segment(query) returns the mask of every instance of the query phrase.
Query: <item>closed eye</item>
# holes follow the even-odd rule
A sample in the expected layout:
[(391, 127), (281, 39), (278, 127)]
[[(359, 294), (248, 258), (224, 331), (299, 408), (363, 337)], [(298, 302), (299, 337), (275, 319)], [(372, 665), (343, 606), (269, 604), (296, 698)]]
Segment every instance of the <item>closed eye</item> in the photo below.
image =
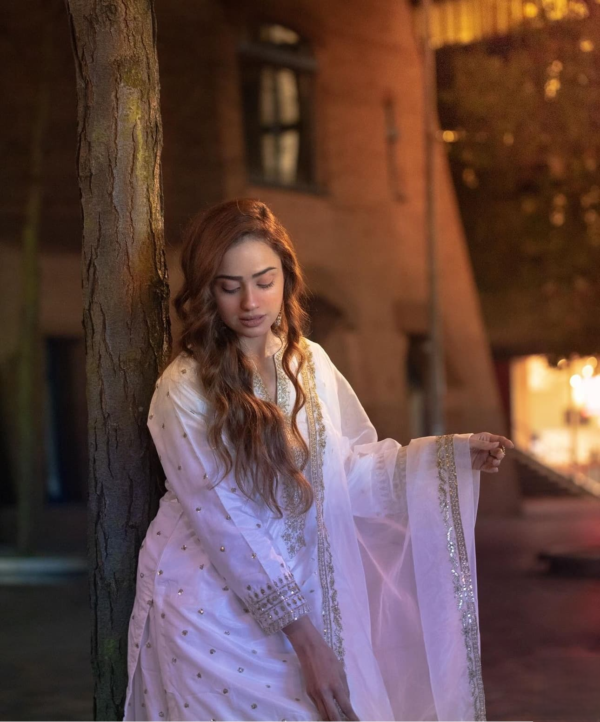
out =
[[(229, 294), (233, 294), (240, 290), (240, 287), (232, 289), (228, 289), (224, 287), (221, 287), (221, 290), (225, 293)], [(267, 284), (257, 284), (259, 288), (263, 289), (267, 289), (271, 288), (274, 284), (274, 279), (271, 283)]]

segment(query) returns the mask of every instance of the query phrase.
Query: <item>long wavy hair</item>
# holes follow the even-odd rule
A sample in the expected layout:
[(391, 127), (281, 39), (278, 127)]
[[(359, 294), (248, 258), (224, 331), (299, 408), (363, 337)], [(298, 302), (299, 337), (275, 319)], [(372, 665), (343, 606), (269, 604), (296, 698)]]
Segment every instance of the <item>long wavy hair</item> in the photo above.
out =
[[(205, 397), (212, 411), (208, 424), (208, 439), (222, 463), (224, 472), (219, 482), (233, 469), (238, 487), (250, 498), (260, 497), (271, 510), (282, 516), (282, 511), (276, 496), (280, 478), (293, 484), (291, 512), (302, 513), (309, 509), (313, 500), (312, 488), (302, 472), (308, 460), (308, 448), (298, 429), (296, 416), (307, 400), (298, 378), (306, 362), (306, 353), (300, 343), (309, 320), (304, 309), (306, 288), (296, 254), (287, 231), (265, 204), (257, 199), (243, 198), (221, 203), (194, 217), (184, 232), (181, 260), (184, 282), (173, 303), (182, 325), (178, 351), (190, 353), (198, 363), (198, 373)], [(228, 249), (247, 238), (260, 240), (268, 244), (280, 257), (284, 276), (283, 306), (281, 324), (271, 329), (283, 341), (282, 367), (296, 391), (289, 432), (280, 408), (274, 403), (260, 399), (253, 393), (253, 366), (241, 348), (237, 334), (221, 321), (213, 292), (215, 276)], [(295, 356), (298, 360), (296, 373), (292, 372), (291, 361)], [(300, 460), (295, 462), (293, 445), (300, 450)], [(225, 436), (233, 449), (233, 454), (226, 448)]]

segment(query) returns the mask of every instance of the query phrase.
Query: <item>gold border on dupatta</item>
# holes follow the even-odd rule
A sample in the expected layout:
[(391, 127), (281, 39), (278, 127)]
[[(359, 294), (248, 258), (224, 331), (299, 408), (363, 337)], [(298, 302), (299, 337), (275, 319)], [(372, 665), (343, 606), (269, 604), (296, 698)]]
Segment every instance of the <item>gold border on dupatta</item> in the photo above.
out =
[(474, 710), (474, 721), (485, 722), (486, 718), (485, 701), (479, 645), (479, 632), (473, 582), (468, 557), (460, 510), (457, 472), (454, 451), (454, 435), (448, 434), (436, 437), (436, 459), (439, 479), (438, 496), (441, 511), (445, 526), (448, 550), (450, 559), (454, 594), (461, 617), (462, 631), (465, 644), (468, 675)]
[(312, 350), (306, 339), (302, 339), (302, 345), (307, 357), (303, 375), (306, 400), (306, 410), (309, 438), (311, 482), (315, 496), (318, 539), (318, 561), (320, 581), (322, 592), (324, 635), (325, 641), (333, 650), (340, 662), (344, 663), (345, 652), (344, 647), (342, 620), (335, 583), (335, 571), (328, 533), (324, 520), (324, 502), (325, 490), (323, 474), (324, 453), (326, 446), (326, 434), (320, 402), (316, 387), (316, 374)]

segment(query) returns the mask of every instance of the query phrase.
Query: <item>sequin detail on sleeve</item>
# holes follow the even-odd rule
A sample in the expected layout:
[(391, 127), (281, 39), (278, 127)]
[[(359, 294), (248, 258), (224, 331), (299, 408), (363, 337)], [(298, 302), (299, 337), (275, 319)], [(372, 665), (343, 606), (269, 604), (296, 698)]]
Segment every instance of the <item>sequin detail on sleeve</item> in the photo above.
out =
[(454, 593), (461, 619), (463, 637), (465, 642), (468, 674), (474, 710), (473, 719), (478, 722), (486, 720), (485, 700), (480, 657), (477, 612), (473, 584), (467, 552), (460, 510), (457, 473), (454, 452), (454, 439), (452, 434), (436, 437), (436, 458), (439, 482), (438, 487), (438, 499), (445, 527), (451, 570)]

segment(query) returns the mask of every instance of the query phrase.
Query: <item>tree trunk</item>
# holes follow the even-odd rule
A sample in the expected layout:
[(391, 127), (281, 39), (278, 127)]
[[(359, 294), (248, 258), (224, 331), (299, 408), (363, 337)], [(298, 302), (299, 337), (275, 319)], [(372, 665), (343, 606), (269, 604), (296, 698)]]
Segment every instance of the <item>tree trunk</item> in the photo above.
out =
[(92, 661), (95, 678), (94, 718), (106, 720), (122, 719), (126, 682), (126, 652), (127, 630), (133, 602), (138, 551), (149, 522), (156, 512), (159, 490), (157, 482), (160, 468), (146, 425), (148, 407), (156, 379), (169, 358), (171, 342), (168, 309), (169, 292), (164, 247), (161, 171), (162, 128), (159, 105), (159, 81), (156, 48), (156, 25), (152, 0), (66, 0), (74, 49), (78, 94), (78, 170), (83, 213), (83, 317), (85, 333), (89, 438), (89, 548), (92, 615)]

